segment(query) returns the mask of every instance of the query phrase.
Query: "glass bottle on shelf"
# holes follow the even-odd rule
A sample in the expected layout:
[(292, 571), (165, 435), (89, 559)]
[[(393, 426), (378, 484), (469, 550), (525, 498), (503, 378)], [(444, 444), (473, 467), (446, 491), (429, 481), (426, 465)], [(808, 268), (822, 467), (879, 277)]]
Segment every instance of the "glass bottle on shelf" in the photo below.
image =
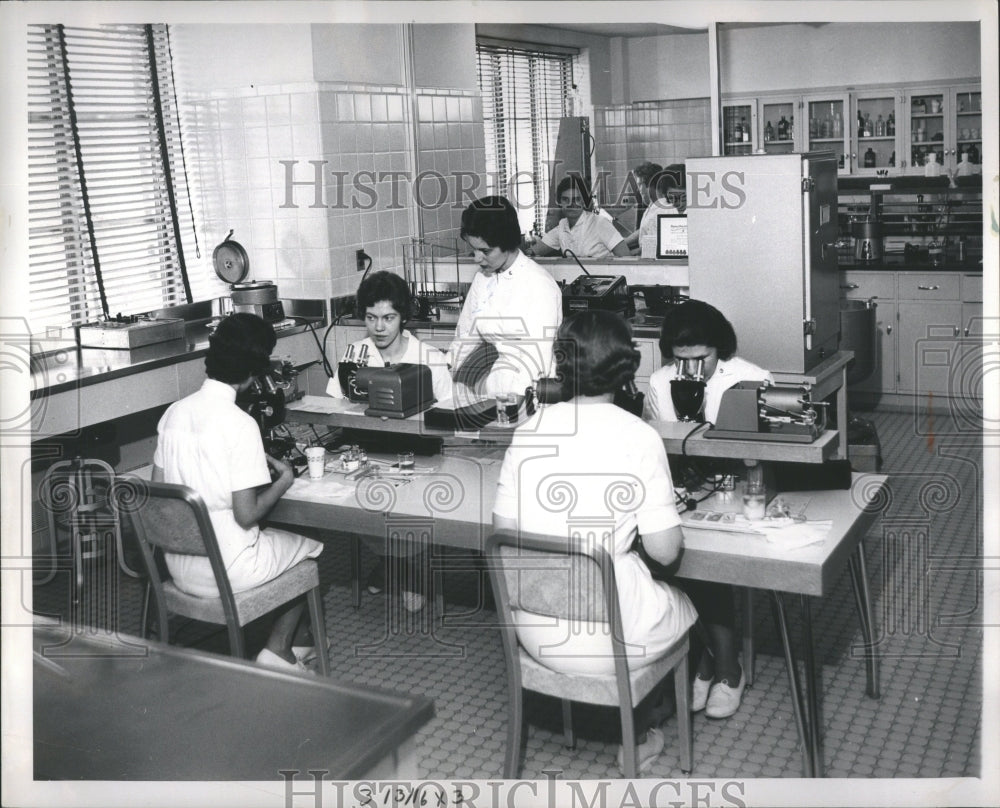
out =
[(767, 121), (764, 133), (764, 137), (765, 141), (770, 141), (774, 139), (774, 129), (770, 121)]
[(864, 118), (863, 129), (863, 137), (872, 137), (874, 132), (872, 122), (869, 113), (866, 113)]
[(745, 118), (741, 118), (743, 138), (742, 138), (744, 142), (750, 142), (751, 138), (750, 135), (750, 130), (745, 120)]
[(895, 167), (896, 161), (896, 155), (895, 151), (893, 151), (890, 156), (888, 163), (889, 167)]
[(779, 121), (777, 129), (777, 134), (778, 140), (787, 140), (787, 131), (788, 127), (787, 120), (783, 114)]
[(894, 113), (890, 112), (886, 124), (886, 136), (895, 136), (895, 122)]
[(735, 124), (732, 137), (732, 141), (739, 142), (743, 140), (742, 125), (738, 120)]
[(843, 135), (843, 124), (839, 109), (836, 109), (832, 103), (831, 105), (832, 121), (832, 136), (835, 138), (841, 138)]
[(875, 136), (879, 137), (883, 137), (886, 133), (885, 128), (885, 121), (880, 113), (875, 123)]
[(865, 153), (864, 158), (864, 167), (869, 168), (875, 167), (876, 163), (876, 157), (875, 153), (870, 146)]
[(809, 119), (809, 134), (810, 138), (825, 137), (825, 134), (821, 135), (820, 123), (814, 115), (811, 115)]
[(787, 136), (787, 139), (792, 140), (794, 139), (794, 115), (791, 115), (789, 121)]

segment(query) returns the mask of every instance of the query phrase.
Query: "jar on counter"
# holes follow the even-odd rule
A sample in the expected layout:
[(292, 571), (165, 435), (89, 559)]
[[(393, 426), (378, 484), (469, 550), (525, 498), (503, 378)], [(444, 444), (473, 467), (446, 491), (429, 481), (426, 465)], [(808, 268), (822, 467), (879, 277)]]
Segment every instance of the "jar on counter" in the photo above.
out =
[(870, 146), (864, 154), (863, 163), (865, 168), (872, 168), (876, 166), (876, 157), (875, 153)]

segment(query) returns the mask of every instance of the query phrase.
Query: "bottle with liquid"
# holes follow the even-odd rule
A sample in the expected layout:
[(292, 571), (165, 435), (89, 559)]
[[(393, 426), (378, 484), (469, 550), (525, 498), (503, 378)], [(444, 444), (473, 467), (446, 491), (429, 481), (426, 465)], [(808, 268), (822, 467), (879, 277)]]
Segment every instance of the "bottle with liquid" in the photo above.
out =
[(882, 137), (886, 135), (885, 122), (881, 114), (879, 114), (877, 119), (875, 123), (875, 137)]
[(833, 104), (831, 104), (832, 130), (832, 137), (837, 138), (841, 138), (843, 135), (843, 124), (839, 109), (835, 108)]
[(743, 142), (750, 142), (751, 138), (749, 128), (745, 120), (745, 118), (741, 118), (742, 138)]
[(864, 154), (863, 163), (865, 168), (872, 168), (876, 166), (876, 157), (875, 153), (870, 146)]
[(864, 119), (860, 109), (857, 114), (857, 134), (858, 138), (864, 137)]
[(779, 121), (777, 130), (778, 136), (778, 140), (784, 140), (788, 139), (788, 124), (784, 115)]
[(764, 132), (764, 141), (772, 141), (774, 138), (774, 129), (770, 121), (767, 121)]
[(757, 521), (764, 519), (766, 511), (766, 490), (763, 473), (763, 467), (761, 463), (756, 462), (748, 466), (744, 485), (743, 498), (743, 514), (748, 520)]
[(824, 137), (828, 136), (820, 134), (820, 124), (815, 116), (811, 115), (809, 119), (809, 134), (810, 138)]
[(739, 120), (735, 123), (732, 140), (735, 142), (741, 142), (743, 139), (743, 133), (742, 124)]
[(872, 137), (874, 133), (873, 123), (872, 122), (869, 113), (865, 113), (863, 128), (864, 133), (864, 137)]
[(886, 136), (895, 136), (895, 122), (894, 113), (890, 112), (886, 124)]

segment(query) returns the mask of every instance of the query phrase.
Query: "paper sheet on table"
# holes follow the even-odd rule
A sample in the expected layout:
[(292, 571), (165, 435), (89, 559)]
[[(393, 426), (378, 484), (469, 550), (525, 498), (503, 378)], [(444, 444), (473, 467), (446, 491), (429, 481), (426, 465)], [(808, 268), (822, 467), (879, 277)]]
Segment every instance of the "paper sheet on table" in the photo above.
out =
[(832, 520), (801, 521), (778, 519), (766, 519), (756, 524), (764, 533), (767, 542), (788, 549), (797, 549), (824, 543), (832, 525)]
[(338, 398), (327, 396), (318, 396), (306, 395), (300, 399), (287, 405), (285, 410), (301, 411), (328, 414), (338, 413), (364, 416), (365, 403), (352, 402), (348, 399)]
[(332, 480), (328, 477), (317, 480), (312, 480), (307, 475), (295, 479), (289, 491), (315, 497), (335, 499), (353, 495), (356, 489), (355, 485), (346, 485)]

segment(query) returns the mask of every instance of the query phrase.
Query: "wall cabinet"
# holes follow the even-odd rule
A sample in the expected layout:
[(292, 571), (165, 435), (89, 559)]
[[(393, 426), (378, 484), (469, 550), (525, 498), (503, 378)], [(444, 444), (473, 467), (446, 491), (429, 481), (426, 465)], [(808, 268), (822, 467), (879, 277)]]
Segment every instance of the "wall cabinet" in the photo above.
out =
[(763, 148), (767, 153), (830, 150), (837, 156), (840, 175), (879, 176), (925, 173), (929, 153), (935, 153), (942, 175), (957, 170), (966, 153), (970, 172), (981, 171), (982, 149), (982, 115), (981, 92), (978, 83), (935, 86), (882, 87), (803, 94), (790, 93), (723, 99), (723, 154), (749, 154)]

